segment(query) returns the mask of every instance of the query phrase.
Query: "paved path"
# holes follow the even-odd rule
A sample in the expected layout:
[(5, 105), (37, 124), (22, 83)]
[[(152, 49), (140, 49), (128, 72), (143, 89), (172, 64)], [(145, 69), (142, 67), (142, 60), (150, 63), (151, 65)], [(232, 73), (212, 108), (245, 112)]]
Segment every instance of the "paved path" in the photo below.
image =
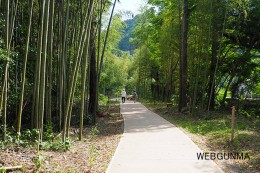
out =
[(197, 155), (198, 152), (202, 152), (186, 135), (176, 127), (156, 114), (150, 111), (140, 103), (127, 102), (127, 103), (121, 105), (121, 112), (124, 118), (124, 133), (122, 137), (115, 153), (106, 172), (107, 173), (224, 173), (213, 161), (207, 160), (198, 160)]

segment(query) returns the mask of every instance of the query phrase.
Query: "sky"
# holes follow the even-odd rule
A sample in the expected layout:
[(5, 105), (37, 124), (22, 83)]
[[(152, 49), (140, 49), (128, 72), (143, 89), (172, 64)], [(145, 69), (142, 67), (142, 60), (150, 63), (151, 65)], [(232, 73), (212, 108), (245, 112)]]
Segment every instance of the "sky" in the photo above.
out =
[(116, 12), (121, 11), (130, 11), (134, 13), (134, 15), (138, 14), (140, 12), (138, 12), (140, 7), (145, 4), (145, 0), (118, 0), (121, 2), (119, 3), (117, 2), (115, 9)]

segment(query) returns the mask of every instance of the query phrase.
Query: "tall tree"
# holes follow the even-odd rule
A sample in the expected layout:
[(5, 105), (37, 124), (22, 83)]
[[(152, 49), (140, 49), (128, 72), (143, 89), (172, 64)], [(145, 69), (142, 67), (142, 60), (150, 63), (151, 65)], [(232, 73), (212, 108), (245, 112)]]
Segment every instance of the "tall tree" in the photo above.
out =
[(89, 113), (93, 116), (91, 116), (92, 118), (91, 120), (93, 125), (94, 123), (95, 125), (96, 119), (97, 105), (96, 105), (98, 97), (98, 90), (97, 92), (98, 84), (98, 78), (97, 69), (96, 50), (95, 45), (96, 45), (95, 41), (95, 37), (96, 25), (94, 21), (92, 21), (91, 26), (90, 46), (90, 54), (89, 52), (90, 58), (90, 62), (89, 69), (90, 67), (89, 86), (89, 104), (88, 109), (89, 107)]
[(80, 118), (80, 127), (79, 140), (82, 140), (83, 126), (83, 122), (84, 112), (86, 104), (85, 105), (86, 93), (86, 81), (88, 72), (87, 69), (89, 53), (90, 32), (91, 22), (91, 18), (93, 10), (93, 6), (94, 0), (91, 0), (88, 6), (89, 6), (88, 14), (89, 18), (87, 21), (86, 33), (86, 41), (84, 49), (84, 53), (82, 57), (82, 73), (81, 78), (82, 76), (81, 89), (81, 101)]
[(30, 16), (29, 18), (27, 34), (26, 45), (25, 55), (23, 65), (22, 79), (21, 86), (20, 98), (19, 109), (18, 119), (17, 130), (18, 136), (20, 136), (21, 123), (22, 117), (23, 108), (24, 94), (25, 83), (26, 73), (28, 57), (29, 46), (31, 30), (32, 17), (33, 11), (33, 4), (34, 0), (31, 0), (30, 3), (30, 13), (29, 11)]
[[(77, 44), (78, 50), (75, 56), (75, 60), (74, 64), (72, 68), (72, 71), (70, 83), (68, 90), (67, 102), (66, 103), (63, 126), (63, 141), (65, 141), (65, 138), (70, 136), (69, 135), (70, 122), (71, 116), (71, 112), (73, 104), (74, 95), (76, 86), (78, 73), (82, 57), (83, 54), (88, 32), (89, 32), (87, 27), (89, 22), (91, 18), (91, 13), (92, 9), (93, 1), (90, 1), (86, 7), (89, 10), (85, 10), (82, 21), (80, 27), (80, 33), (79, 31), (80, 36)], [(83, 8), (83, 5), (80, 7)]]
[(5, 47), (7, 51), (7, 58), (4, 65), (4, 73), (3, 77), (2, 88), (0, 102), (0, 116), (3, 108), (2, 122), (3, 120), (3, 138), (5, 141), (6, 133), (6, 120), (7, 112), (6, 114), (7, 108), (7, 94), (8, 86), (7, 88), (8, 82), (8, 74), (10, 50), (9, 38), (10, 34), (10, 29), (9, 25), (10, 19), (9, 13), (11, 12), (9, 11), (10, 5), (10, 1), (8, 0), (6, 0), (6, 27), (6, 31), (5, 36), (6, 34), (5, 41)]
[(47, 102), (46, 106), (47, 114), (46, 119), (48, 123), (51, 123), (52, 117), (52, 90), (53, 76), (52, 72), (53, 73), (52, 69), (53, 67), (52, 63), (53, 59), (53, 38), (54, 32), (53, 28), (54, 24), (54, 15), (55, 1), (51, 1), (50, 4), (50, 19), (48, 31), (48, 49), (47, 66)]
[(42, 58), (41, 64), (40, 87), (40, 92), (39, 97), (40, 95), (39, 106), (39, 123), (40, 135), (40, 139), (42, 142), (43, 130), (44, 118), (45, 102), (46, 84), (46, 68), (47, 50), (47, 42), (48, 34), (49, 16), (49, 12), (50, 0), (46, 0), (45, 6), (44, 19), (44, 31), (45, 31), (43, 35), (43, 45), (42, 50), (43, 54), (41, 58)]
[[(221, 48), (221, 44), (220, 39), (222, 38), (221, 35), (223, 35), (224, 28), (225, 24), (226, 16), (226, 13), (224, 18), (223, 16), (223, 11), (221, 7), (221, 1), (217, 0), (215, 1), (217, 2), (213, 2), (212, 15), (213, 16), (212, 21), (212, 33), (213, 31), (212, 38), (212, 48), (211, 61), (209, 73), (210, 79), (209, 77), (208, 90), (208, 111), (210, 110), (214, 110), (215, 103), (216, 85), (216, 81), (215, 83), (216, 77), (216, 73), (218, 66), (218, 61), (219, 63), (218, 57), (220, 54), (219, 52)], [(220, 14), (217, 14), (218, 11), (220, 11)]]
[(187, 81), (188, 77), (187, 68), (187, 57), (188, 39), (188, 0), (183, 0), (183, 21), (182, 40), (182, 46), (181, 51), (182, 49), (180, 60), (180, 73), (179, 98), (179, 104), (178, 108), (179, 112), (183, 109), (182, 108), (187, 106)]
[(44, 26), (45, 8), (45, 0), (43, 0), (41, 6), (40, 14), (41, 18), (39, 26), (39, 31), (37, 49), (37, 56), (35, 70), (34, 84), (33, 103), (33, 110), (32, 115), (34, 115), (33, 120), (34, 128), (40, 129), (39, 121), (40, 122), (41, 122), (39, 114), (41, 112), (39, 111), (40, 105), (40, 90), (41, 84), (42, 60), (42, 54), (43, 36)]

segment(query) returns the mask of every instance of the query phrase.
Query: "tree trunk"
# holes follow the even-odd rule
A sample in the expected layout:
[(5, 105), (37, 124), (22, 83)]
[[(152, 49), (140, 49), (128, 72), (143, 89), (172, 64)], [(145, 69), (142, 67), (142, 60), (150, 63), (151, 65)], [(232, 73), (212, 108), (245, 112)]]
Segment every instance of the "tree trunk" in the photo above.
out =
[[(0, 111), (0, 115), (1, 117), (2, 108), (3, 110), (2, 120), (3, 126), (3, 140), (5, 140), (6, 134), (6, 119), (7, 101), (7, 91), (8, 79), (8, 75), (9, 59), (7, 59), (4, 66), (4, 75), (2, 87), (1, 98)], [(10, 18), (9, 13), (10, 1), (8, 0), (6, 2), (6, 33), (5, 41), (7, 53), (7, 58), (9, 58), (9, 33), (10, 29), (9, 26)]]
[[(7, 124), (6, 126), (7, 112), (7, 89), (8, 91), (7, 82), (4, 86), (4, 90), (3, 101), (3, 115), (2, 119), (3, 129), (3, 141), (7, 140), (6, 139), (6, 135), (7, 131), (6, 128)], [(6, 81), (8, 80), (6, 79), (5, 79)]]
[(71, 113), (73, 102), (76, 85), (78, 72), (83, 52), (84, 44), (85, 46), (87, 32), (86, 28), (90, 19), (89, 11), (87, 10), (86, 10), (84, 15), (84, 19), (82, 25), (81, 23), (81, 28), (79, 40), (78, 45), (78, 51), (75, 57), (75, 62), (72, 69), (72, 73), (71, 77), (70, 86), (68, 89), (68, 93), (65, 111), (64, 117), (63, 132), (63, 142), (64, 142), (66, 137), (69, 137), (69, 131), (70, 125)]
[(96, 120), (97, 104), (96, 106), (97, 100), (97, 94), (98, 82), (97, 67), (96, 56), (95, 39), (95, 34), (96, 36), (95, 29), (95, 24), (96, 23), (92, 22), (91, 27), (90, 45), (90, 69), (89, 86), (89, 112), (91, 116), (92, 114), (92, 124), (95, 124)]
[(219, 0), (215, 0), (215, 4), (213, 1), (212, 16), (213, 14), (212, 31), (212, 48), (211, 61), (209, 73), (210, 77), (208, 85), (208, 94), (207, 92), (208, 98), (208, 113), (210, 110), (214, 110), (215, 102), (216, 91), (215, 84), (215, 78), (218, 61), (217, 56), (218, 56), (218, 52), (220, 48), (219, 35), (221, 28), (221, 15), (218, 14), (218, 10), (220, 9), (219, 4)]
[(35, 0), (31, 0), (30, 3), (30, 14), (28, 26), (27, 38), (26, 45), (25, 56), (23, 64), (22, 80), (21, 85), (20, 99), (19, 110), (18, 116), (17, 133), (19, 137), (20, 135), (21, 123), (23, 107), (24, 93), (25, 82), (26, 74), (27, 65), (28, 55), (29, 45), (30, 37), (31, 27), (32, 19), (33, 5), (33, 1)]
[(228, 80), (228, 84), (225, 90), (221, 103), (222, 107), (224, 105), (227, 95), (228, 90), (233, 79), (233, 77), (230, 77), (229, 82)]
[[(111, 14), (109, 20), (108, 26), (106, 32), (105, 39), (102, 51), (101, 58), (98, 71), (98, 81), (99, 83), (101, 73), (103, 66), (104, 55), (106, 48), (106, 46), (109, 34), (109, 31), (112, 19), (115, 7), (117, 0), (114, 0), (114, 4), (113, 5)], [(101, 27), (100, 25), (99, 27)]]
[(47, 50), (47, 40), (48, 32), (49, 14), (49, 10), (50, 0), (46, 0), (45, 6), (44, 21), (44, 31), (45, 31), (43, 35), (43, 52), (41, 68), (40, 86), (40, 92), (39, 97), (40, 95), (39, 106), (39, 118), (40, 136), (40, 141), (42, 141), (44, 117), (45, 103), (45, 94), (46, 86), (45, 88), (46, 82), (46, 68)]
[(210, 72), (209, 70), (210, 77), (208, 87), (209, 85), (208, 94), (208, 100), (209, 106), (208, 104), (209, 110), (214, 110), (215, 100), (215, 74), (217, 59), (217, 52), (219, 48), (219, 45), (217, 32), (214, 28), (216, 28), (213, 26), (213, 34), (214, 32), (212, 39), (212, 52), (211, 59)]
[(52, 61), (53, 51), (52, 53), (53, 45), (53, 34), (54, 16), (54, 9), (55, 1), (51, 1), (50, 4), (50, 19), (48, 31), (48, 51), (47, 72), (47, 101), (46, 110), (47, 114), (46, 119), (48, 123), (51, 123), (52, 117), (52, 79), (53, 81), (52, 74)]
[[(87, 24), (86, 33), (86, 37), (85, 52), (84, 56), (82, 57), (83, 59), (82, 77), (81, 99), (80, 122), (80, 127), (79, 140), (82, 140), (83, 124), (84, 113), (85, 107), (86, 89), (86, 80), (88, 71), (87, 70), (88, 61), (89, 53), (89, 48), (90, 34), (91, 22), (90, 17)], [(92, 13), (93, 7), (93, 0), (91, 0), (89, 3), (88, 7), (89, 11), (89, 17)]]
[(182, 51), (180, 61), (180, 86), (179, 93), (179, 105), (178, 109), (180, 113), (182, 109), (182, 108), (187, 106), (187, 60), (188, 34), (188, 0), (183, 0), (183, 23), (182, 42)]
[(39, 121), (40, 121), (39, 117), (40, 91), (41, 72), (42, 60), (42, 51), (43, 33), (44, 23), (45, 5), (45, 0), (43, 0), (42, 5), (40, 21), (39, 28), (40, 31), (38, 36), (37, 55), (35, 71), (34, 86), (33, 105), (33, 111), (32, 113), (34, 117), (33, 119), (33, 123), (32, 124), (34, 125), (33, 128), (39, 128)]

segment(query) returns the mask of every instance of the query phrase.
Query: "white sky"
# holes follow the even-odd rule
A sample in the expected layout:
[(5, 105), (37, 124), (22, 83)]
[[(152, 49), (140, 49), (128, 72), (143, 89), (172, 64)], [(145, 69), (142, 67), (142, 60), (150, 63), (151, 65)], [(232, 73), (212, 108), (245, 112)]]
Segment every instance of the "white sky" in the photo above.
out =
[(134, 14), (135, 15), (139, 13), (139, 11), (138, 13), (140, 7), (146, 3), (146, 0), (119, 0), (120, 2), (121, 3), (117, 2), (115, 9), (115, 12), (122, 11), (132, 11)]

